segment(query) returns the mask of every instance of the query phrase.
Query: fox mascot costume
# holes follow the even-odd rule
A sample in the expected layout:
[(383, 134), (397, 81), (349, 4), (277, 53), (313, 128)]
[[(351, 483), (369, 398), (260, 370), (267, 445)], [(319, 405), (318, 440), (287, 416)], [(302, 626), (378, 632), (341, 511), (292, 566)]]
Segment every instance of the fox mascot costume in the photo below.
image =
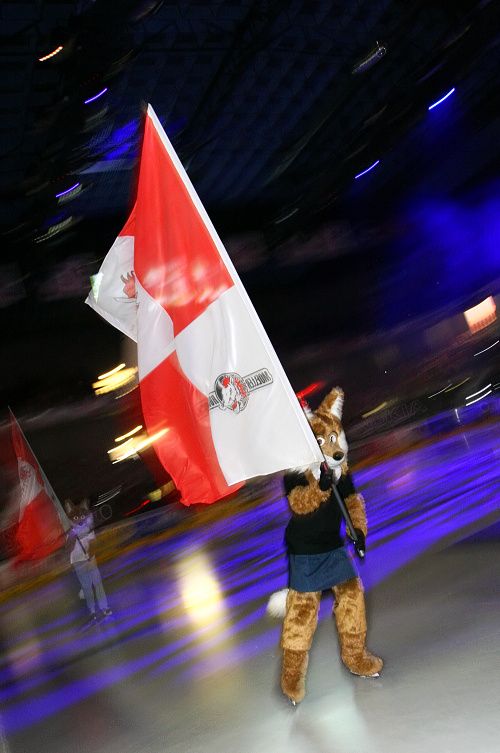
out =
[(332, 489), (334, 483), (349, 512), (359, 541), (364, 545), (367, 528), (364, 500), (355, 490), (347, 463), (347, 443), (341, 422), (344, 394), (338, 386), (328, 394), (314, 413), (306, 412), (313, 431), (324, 454), (326, 463), (308, 468), (291, 470), (285, 476), (285, 489), (292, 515), (285, 532), (289, 561), (289, 588), (271, 595), (267, 611), (274, 616), (284, 615), (281, 643), (283, 653), (281, 683), (282, 690), (295, 706), (304, 698), (308, 656), (317, 624), (321, 591), (332, 588), (335, 597), (334, 612), (343, 664), (354, 674), (366, 677), (378, 677), (383, 665), (382, 660), (367, 651), (365, 642), (367, 630), (363, 587), (345, 547), (340, 531), (342, 517)]

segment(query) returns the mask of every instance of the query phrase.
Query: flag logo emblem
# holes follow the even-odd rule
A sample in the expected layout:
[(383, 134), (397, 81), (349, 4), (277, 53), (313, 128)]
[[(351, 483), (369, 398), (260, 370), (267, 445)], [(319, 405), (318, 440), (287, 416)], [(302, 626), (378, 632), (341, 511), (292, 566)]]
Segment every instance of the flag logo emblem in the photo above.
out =
[(235, 372), (228, 372), (220, 374), (215, 381), (214, 391), (209, 394), (209, 409), (218, 408), (222, 410), (229, 410), (236, 414), (244, 410), (248, 403), (251, 392), (263, 387), (265, 387), (273, 383), (273, 377), (268, 369), (264, 368), (243, 377)]

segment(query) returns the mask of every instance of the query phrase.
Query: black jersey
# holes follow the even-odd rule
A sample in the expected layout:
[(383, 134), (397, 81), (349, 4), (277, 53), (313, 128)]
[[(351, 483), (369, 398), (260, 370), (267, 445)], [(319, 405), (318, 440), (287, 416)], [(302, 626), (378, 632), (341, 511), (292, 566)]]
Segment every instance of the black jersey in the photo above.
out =
[[(341, 532), (342, 515), (332, 490), (330, 496), (313, 512), (303, 515), (293, 513), (285, 531), (285, 541), (289, 552), (293, 554), (317, 554), (329, 551), (343, 546), (344, 542)], [(308, 486), (308, 481), (303, 473), (292, 472), (285, 475), (285, 491), (287, 495), (297, 486)], [(337, 490), (343, 500), (356, 492), (350, 474), (341, 476), (337, 484)]]

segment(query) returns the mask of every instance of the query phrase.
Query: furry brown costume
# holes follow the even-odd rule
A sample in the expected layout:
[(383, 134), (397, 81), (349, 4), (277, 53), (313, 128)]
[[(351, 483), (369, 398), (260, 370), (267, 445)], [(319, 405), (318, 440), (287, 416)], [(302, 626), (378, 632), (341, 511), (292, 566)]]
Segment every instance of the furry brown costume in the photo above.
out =
[[(346, 555), (344, 543), (340, 536), (340, 515), (331, 487), (332, 479), (341, 494), (352, 519), (353, 525), (362, 541), (367, 534), (367, 524), (363, 497), (354, 490), (347, 463), (347, 445), (341, 421), (344, 394), (340, 388), (334, 388), (324, 399), (315, 413), (309, 415), (310, 423), (328, 463), (329, 472), (315, 467), (291, 472), (285, 479), (288, 500), (292, 513), (286, 536), (290, 561), (291, 582), (286, 597), (286, 608), (281, 641), (283, 652), (281, 686), (284, 694), (295, 704), (303, 700), (309, 652), (317, 624), (321, 590), (332, 588), (335, 600), (334, 612), (343, 664), (354, 674), (367, 677), (377, 677), (383, 666), (382, 660), (367, 651), (365, 641), (367, 632), (363, 586)], [(293, 588), (292, 576), (302, 586), (298, 590)]]

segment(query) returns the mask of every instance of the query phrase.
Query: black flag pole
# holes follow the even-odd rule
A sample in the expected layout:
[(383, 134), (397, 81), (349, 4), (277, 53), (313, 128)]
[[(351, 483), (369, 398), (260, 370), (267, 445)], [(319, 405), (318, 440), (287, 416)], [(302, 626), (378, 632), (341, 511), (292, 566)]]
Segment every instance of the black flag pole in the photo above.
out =
[[(352, 522), (352, 520), (348, 510), (337, 488), (332, 470), (329, 466), (320, 445), (319, 448), (323, 457), (323, 462), (321, 465), (324, 470), (332, 473), (332, 485), (331, 487), (338, 506), (345, 522), (346, 528), (353, 543), (356, 553), (360, 559), (365, 559), (365, 549), (360, 540)], [(298, 398), (302, 409), (307, 420), (307, 412), (300, 398)]]
[(345, 521), (346, 527), (349, 533), (350, 538), (352, 539), (355, 550), (360, 559), (364, 559), (365, 555), (365, 549), (362, 545), (355, 529), (353, 525), (352, 520), (345, 504), (337, 489), (335, 482), (333, 482), (332, 489), (338, 505)]

